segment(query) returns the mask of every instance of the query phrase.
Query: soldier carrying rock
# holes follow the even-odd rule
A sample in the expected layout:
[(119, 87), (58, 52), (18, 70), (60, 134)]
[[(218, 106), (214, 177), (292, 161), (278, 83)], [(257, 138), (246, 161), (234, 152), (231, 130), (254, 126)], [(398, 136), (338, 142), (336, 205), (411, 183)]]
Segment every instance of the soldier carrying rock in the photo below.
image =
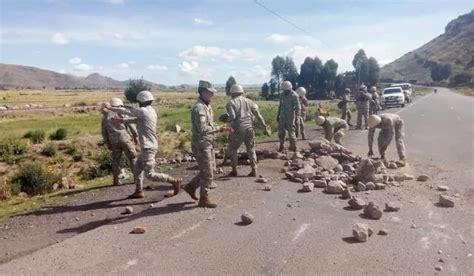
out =
[(292, 90), (292, 84), (288, 81), (284, 81), (281, 86), (283, 91), (280, 95), (280, 99), (277, 117), (278, 127), (278, 133), (280, 144), (279, 150), (281, 153), (284, 149), (284, 144), (285, 140), (286, 132), (288, 133), (289, 141), (290, 144), (289, 149), (291, 151), (296, 151), (296, 138), (295, 131), (298, 118), (300, 115), (300, 107), (299, 98), (297, 94)]
[(322, 126), (324, 130), (326, 140), (331, 141), (334, 137), (334, 140), (336, 143), (341, 145), (341, 139), (345, 134), (348, 130), (349, 127), (345, 120), (335, 117), (328, 117), (318, 116), (315, 121), (317, 125)]
[(371, 157), (373, 156), (373, 142), (376, 128), (381, 128), (378, 138), (378, 144), (380, 156), (382, 160), (386, 161), (385, 153), (395, 134), (396, 146), (400, 161), (399, 160), (399, 165), (404, 166), (406, 157), (405, 150), (404, 139), (403, 141), (404, 133), (404, 123), (400, 116), (393, 114), (385, 113), (387, 114), (375, 115), (371, 115), (368, 120), (369, 129), (368, 138), (368, 143), (369, 149), (368, 156)]

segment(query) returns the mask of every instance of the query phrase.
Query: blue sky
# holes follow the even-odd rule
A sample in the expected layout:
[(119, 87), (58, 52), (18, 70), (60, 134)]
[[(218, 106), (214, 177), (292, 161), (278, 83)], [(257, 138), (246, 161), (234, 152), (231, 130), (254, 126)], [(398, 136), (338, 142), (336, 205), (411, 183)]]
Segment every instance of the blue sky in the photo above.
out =
[(268, 12), (251, 0), (212, 0), (202, 1), (180, 0), (171, 1), (133, 0), (0, 0), (1, 20), (0, 63), (28, 65), (81, 76), (96, 72), (121, 80), (140, 77), (159, 83), (169, 84), (196, 83), (200, 79), (207, 79), (216, 83), (224, 83), (229, 75), (234, 75), (238, 82), (246, 84), (262, 83), (270, 78), (270, 62), (275, 55), (292, 56), (299, 67), (306, 56), (319, 56), (323, 61), (332, 58), (338, 62), (340, 71), (352, 69), (351, 61), (358, 48), (364, 48), (368, 56), (374, 56), (382, 65), (427, 42), (443, 32), (446, 24), (453, 19), (473, 9), (473, 0), (431, 1), (337, 0), (333, 1), (301, 0), (258, 0), (264, 5), (291, 21), (304, 31), (298, 29)]

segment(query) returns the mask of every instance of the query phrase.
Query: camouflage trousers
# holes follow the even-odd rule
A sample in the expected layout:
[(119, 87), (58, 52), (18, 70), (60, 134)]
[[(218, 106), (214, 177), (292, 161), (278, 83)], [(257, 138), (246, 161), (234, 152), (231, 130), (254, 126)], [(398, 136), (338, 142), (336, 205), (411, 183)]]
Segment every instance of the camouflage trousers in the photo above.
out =
[[(111, 145), (112, 157), (112, 167), (113, 181), (113, 185), (118, 185), (120, 181), (119, 180), (119, 175), (121, 170), (121, 166), (122, 153), (126, 155), (128, 166), (133, 174), (135, 170), (134, 167), (136, 163), (136, 157), (137, 153), (134, 144), (130, 141), (128, 142), (119, 142)], [(134, 176), (135, 178), (135, 173)]]
[(155, 158), (157, 153), (157, 149), (147, 148), (149, 149), (141, 149), (141, 152), (136, 162), (134, 174), (137, 176), (135, 181), (136, 187), (136, 191), (140, 191), (143, 189), (143, 185), (144, 177), (153, 181), (158, 182), (166, 182), (170, 179), (169, 175), (161, 173), (157, 173), (155, 170), (155, 165), (156, 163)]
[(372, 102), (370, 104), (369, 111), (369, 115), (375, 115), (373, 114), (377, 115), (378, 114), (379, 108), (377, 104), (378, 103)]
[(240, 146), (244, 143), (246, 148), (248, 158), (249, 158), (251, 168), (256, 170), (257, 166), (257, 158), (255, 150), (255, 134), (253, 128), (238, 128), (233, 130), (235, 131), (229, 135), (229, 140), (228, 153), (227, 153), (230, 158), (232, 167), (236, 168), (238, 164), (238, 150)]
[(360, 129), (362, 126), (362, 120), (364, 120), (364, 127), (366, 128), (368, 127), (367, 122), (369, 114), (369, 109), (364, 107), (359, 107), (357, 110), (357, 123), (356, 128)]
[(398, 154), (400, 159), (405, 159), (406, 155), (405, 150), (404, 139), (403, 141), (404, 135), (404, 128), (403, 121), (398, 121), (400, 122), (396, 122), (393, 128), (382, 129), (379, 134), (378, 139), (379, 155), (384, 156), (387, 149), (393, 138), (395, 131), (395, 141)]
[(280, 119), (278, 125), (278, 135), (281, 148), (284, 144), (285, 140), (286, 132), (288, 133), (289, 143), (290, 143), (289, 150), (292, 151), (296, 151), (296, 140), (295, 129), (295, 125), (294, 121), (292, 121), (284, 120)]
[(212, 144), (208, 143), (203, 144), (201, 143), (197, 145), (193, 144), (192, 146), (192, 150), (197, 163), (198, 164), (199, 172), (187, 185), (189, 185), (195, 189), (200, 188), (200, 196), (207, 196), (209, 193), (211, 184), (213, 183), (214, 172), (216, 169), (215, 152)]
[(346, 120), (347, 124), (350, 125), (351, 125), (352, 114), (351, 113), (347, 108), (342, 108), (341, 111), (341, 119)]
[(307, 116), (301, 116), (299, 117), (298, 118), (298, 123), (297, 121), (295, 132), (296, 132), (295, 136), (298, 137), (301, 135), (301, 138), (304, 139), (306, 138), (305, 131), (305, 124), (304, 126), (305, 118)]

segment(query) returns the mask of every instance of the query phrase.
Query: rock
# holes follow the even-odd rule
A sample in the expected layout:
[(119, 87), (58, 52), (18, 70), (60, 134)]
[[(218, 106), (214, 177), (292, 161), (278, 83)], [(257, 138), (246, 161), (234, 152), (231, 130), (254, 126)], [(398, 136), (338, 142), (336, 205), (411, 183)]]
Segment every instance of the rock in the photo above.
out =
[(403, 174), (404, 179), (407, 180), (413, 180), (414, 178), (414, 176), (409, 174)]
[(307, 182), (303, 184), (303, 186), (302, 191), (305, 192), (312, 192), (314, 189), (314, 184), (311, 182)]
[(454, 198), (451, 197), (446, 195), (440, 195), (438, 204), (443, 207), (453, 207), (455, 206), (455, 202)]
[(286, 172), (285, 174), (286, 178), (291, 180), (292, 179), (296, 176), (291, 172)]
[(384, 229), (380, 229), (382, 230), (379, 230), (378, 235), (384, 235), (385, 236), (389, 234), (388, 230)]
[(250, 213), (246, 212), (241, 215), (241, 221), (243, 225), (248, 225), (253, 223), (254, 219), (254, 218)]
[(338, 159), (331, 158), (333, 157), (323, 155), (319, 157), (315, 160), (317, 164), (326, 170), (331, 170), (335, 168), (339, 163), (337, 160)]
[(352, 198), (352, 194), (350, 190), (351, 189), (346, 188), (346, 190), (345, 188), (341, 194), (341, 198), (344, 199), (350, 199)]
[(369, 202), (369, 203), (364, 209), (364, 214), (368, 217), (373, 219), (377, 219), (377, 220), (381, 218), (383, 214), (383, 212), (381, 208), (373, 202)]
[(386, 185), (382, 183), (375, 183), (375, 189), (378, 190), (382, 190), (386, 188)]
[(399, 187), (400, 185), (400, 183), (396, 181), (390, 181), (388, 184), (388, 185), (396, 187)]
[(385, 211), (388, 212), (398, 212), (401, 208), (401, 204), (397, 202), (390, 202), (385, 204)]
[(280, 173), (286, 173), (287, 171), (287, 169), (283, 168), (281, 168), (280, 171)]
[(363, 209), (366, 205), (366, 202), (363, 200), (357, 197), (352, 197), (348, 202), (349, 205), (352, 209), (357, 210)]
[(280, 153), (276, 151), (272, 151), (269, 155), (270, 158), (273, 159), (281, 159), (280, 157)]
[(325, 192), (329, 194), (341, 194), (344, 190), (344, 188), (340, 181), (330, 181), (327, 185), (325, 189)]
[(443, 271), (441, 270), (443, 269), (441, 265), (439, 265), (435, 267), (435, 270), (439, 271)]
[(358, 182), (357, 186), (356, 187), (357, 191), (365, 191), (366, 189), (366, 185), (362, 182)]
[(394, 178), (395, 181), (400, 181), (398, 182), (405, 181), (405, 177), (402, 175), (395, 175)]
[(366, 186), (366, 190), (374, 190), (376, 186), (375, 185), (373, 182), (369, 182), (365, 184)]
[(217, 174), (222, 174), (224, 172), (222, 168), (217, 168), (216, 171)]
[(295, 174), (296, 177), (304, 179), (306, 178), (310, 178), (314, 177), (316, 173), (316, 169), (314, 168), (310, 165), (306, 164), (303, 169), (298, 170)]
[(335, 181), (339, 180), (339, 177), (336, 175), (330, 175), (330, 180)]
[(271, 191), (272, 187), (270, 184), (266, 184), (263, 188), (264, 191)]
[(417, 181), (424, 182), (428, 181), (430, 178), (428, 175), (425, 175), (423, 174), (418, 176)]
[(387, 167), (387, 168), (392, 169), (397, 169), (398, 167), (396, 163), (394, 162), (389, 162), (388, 166)]
[(256, 179), (256, 182), (259, 183), (267, 183), (268, 181), (268, 179), (266, 178), (260, 177)]
[(356, 178), (357, 180), (365, 183), (368, 182), (375, 182), (375, 174), (376, 170), (372, 160), (370, 159), (363, 159), (360, 163), (357, 171)]
[(442, 185), (438, 185), (437, 188), (438, 191), (448, 191), (449, 189), (449, 187), (447, 186)]
[(338, 164), (334, 169), (335, 172), (342, 172), (343, 170), (343, 169), (342, 165)]
[(414, 223), (413, 223), (410, 228), (412, 229), (416, 229), (417, 227), (418, 226)]
[(367, 224), (361, 223), (357, 223), (353, 225), (352, 230), (353, 237), (357, 239), (358, 241), (362, 242), (366, 242), (371, 235), (373, 234), (373, 230)]
[(134, 227), (130, 233), (133, 234), (144, 234), (146, 232), (146, 228), (144, 227)]
[(124, 214), (129, 214), (133, 213), (133, 207), (129, 206), (128, 206), (126, 207), (125, 208), (125, 209), (123, 213)]
[(319, 188), (326, 188), (327, 183), (326, 180), (313, 180), (314, 187)]
[(290, 180), (293, 182), (298, 183), (299, 183), (303, 184), (304, 182), (304, 180), (300, 178), (296, 177)]
[(348, 172), (355, 172), (355, 171), (354, 167), (350, 164), (344, 164), (343, 166), (342, 164), (343, 170), (343, 171)]
[(215, 220), (216, 216), (214, 214), (210, 216), (206, 219), (210, 221)]
[(59, 188), (59, 184), (58, 183), (54, 183), (52, 187), (53, 191), (57, 191)]

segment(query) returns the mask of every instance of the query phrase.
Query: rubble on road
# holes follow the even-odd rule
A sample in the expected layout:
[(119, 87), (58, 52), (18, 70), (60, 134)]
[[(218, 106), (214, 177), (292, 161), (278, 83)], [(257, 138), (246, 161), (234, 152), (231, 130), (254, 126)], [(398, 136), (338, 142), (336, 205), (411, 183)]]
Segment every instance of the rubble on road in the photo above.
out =
[(130, 233), (133, 234), (144, 234), (146, 232), (146, 228), (144, 227), (134, 227)]
[(446, 195), (440, 195), (438, 204), (443, 207), (453, 207), (455, 206), (455, 202), (454, 198), (451, 197)]
[(305, 192), (312, 192), (314, 189), (314, 184), (311, 182), (306, 182), (302, 184), (304, 185), (303, 186), (302, 191)]
[(378, 235), (382, 235), (385, 236), (389, 234), (388, 230), (384, 229), (380, 229), (382, 230), (379, 230)]
[(373, 229), (369, 226), (367, 224), (361, 223), (357, 223), (353, 225), (352, 229), (352, 233), (354, 238), (361, 242), (366, 242), (368, 239), (373, 233)]
[(132, 214), (134, 210), (133, 211), (133, 207), (129, 206), (127, 206), (122, 214)]
[(255, 182), (260, 183), (267, 183), (268, 181), (268, 179), (261, 176), (255, 180), (257, 181)]
[(254, 219), (254, 218), (250, 213), (246, 212), (241, 215), (241, 223), (244, 225), (248, 225), (253, 223)]
[(447, 186), (442, 185), (438, 185), (437, 188), (438, 191), (448, 191), (449, 189), (449, 187)]
[(430, 178), (428, 175), (422, 174), (423, 175), (419, 175), (417, 179), (417, 181), (424, 182), (428, 181)]
[(364, 214), (368, 217), (372, 219), (376, 219), (377, 220), (381, 218), (383, 214), (383, 212), (381, 208), (376, 204), (373, 202), (369, 202), (369, 203), (364, 209)]
[(271, 191), (272, 187), (270, 184), (266, 184), (263, 188), (264, 191)]
[(344, 190), (345, 186), (346, 186), (344, 182), (340, 181), (330, 181), (327, 185), (325, 189), (325, 192), (329, 194), (341, 194)]
[(385, 211), (388, 212), (398, 212), (401, 208), (401, 204), (397, 202), (389, 202), (385, 204)]
[(363, 200), (355, 196), (349, 200), (348, 203), (352, 210), (358, 210), (362, 209), (366, 206), (366, 202)]

